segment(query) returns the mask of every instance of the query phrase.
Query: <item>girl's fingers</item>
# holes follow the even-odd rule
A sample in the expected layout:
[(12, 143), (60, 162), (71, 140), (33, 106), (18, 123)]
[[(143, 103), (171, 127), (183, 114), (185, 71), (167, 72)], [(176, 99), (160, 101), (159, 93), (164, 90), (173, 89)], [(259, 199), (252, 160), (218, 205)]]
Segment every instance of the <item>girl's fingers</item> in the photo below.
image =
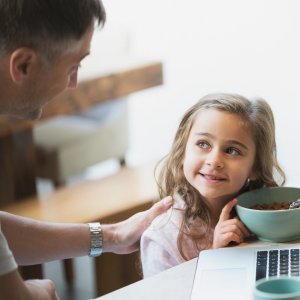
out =
[(245, 237), (247, 237), (251, 235), (251, 233), (246, 227), (238, 218), (239, 217), (234, 218), (238, 220), (238, 224), (240, 225), (238, 225), (240, 229), (243, 233)]
[(231, 242), (242, 243), (245, 237), (247, 237), (251, 234), (241, 221), (236, 217), (232, 219), (230, 218), (230, 214), (233, 208), (237, 203), (237, 199), (233, 199), (225, 205), (221, 212), (218, 223), (215, 229), (215, 236), (214, 247), (218, 248), (219, 247), (227, 246)]
[(230, 217), (230, 213), (232, 209), (237, 203), (237, 199), (234, 199), (232, 200), (225, 205), (222, 210), (219, 218), (219, 222), (223, 222), (229, 219)]
[(238, 218), (233, 218), (235, 219), (231, 219), (224, 222), (223, 223), (221, 227), (223, 231), (229, 231), (228, 226), (230, 226), (230, 230), (234, 230), (234, 228), (237, 228), (243, 235), (243, 236), (247, 237), (247, 236), (251, 235), (251, 234), (247, 228), (244, 225)]
[(243, 237), (242, 237), (238, 234), (234, 232), (226, 232), (228, 233), (224, 233), (223, 236), (224, 245), (222, 246), (226, 246), (231, 242), (235, 242), (239, 244), (239, 243), (243, 242)]
[(248, 230), (241, 224), (239, 224), (236, 222), (228, 222), (234, 220), (228, 220), (226, 224), (222, 224), (224, 225), (219, 228), (219, 233), (225, 235), (223, 234), (233, 233), (237, 235), (242, 239), (249, 236), (250, 234)]

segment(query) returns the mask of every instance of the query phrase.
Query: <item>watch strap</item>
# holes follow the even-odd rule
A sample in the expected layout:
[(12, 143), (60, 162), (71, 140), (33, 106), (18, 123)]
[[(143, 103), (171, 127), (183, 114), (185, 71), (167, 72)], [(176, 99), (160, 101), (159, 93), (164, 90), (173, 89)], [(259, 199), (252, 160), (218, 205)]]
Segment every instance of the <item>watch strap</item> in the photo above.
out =
[(87, 254), (91, 257), (96, 257), (101, 255), (103, 251), (103, 237), (101, 224), (99, 222), (96, 222), (92, 223), (88, 223), (89, 228), (90, 232), (90, 247), (89, 254)]

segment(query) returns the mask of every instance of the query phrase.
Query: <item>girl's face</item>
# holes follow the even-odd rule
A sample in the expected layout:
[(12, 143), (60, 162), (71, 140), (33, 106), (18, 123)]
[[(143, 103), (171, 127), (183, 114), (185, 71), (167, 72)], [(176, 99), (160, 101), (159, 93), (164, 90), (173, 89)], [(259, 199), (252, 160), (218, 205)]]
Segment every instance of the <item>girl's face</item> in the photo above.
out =
[(250, 130), (245, 122), (239, 116), (235, 114), (214, 109), (206, 109), (199, 112), (192, 127), (186, 146), (183, 166), (184, 174), (188, 182), (210, 203), (211, 207), (220, 210), (227, 202), (235, 197), (237, 193), (245, 184), (248, 178), (253, 180), (256, 177), (252, 170), (255, 156), (255, 144)]

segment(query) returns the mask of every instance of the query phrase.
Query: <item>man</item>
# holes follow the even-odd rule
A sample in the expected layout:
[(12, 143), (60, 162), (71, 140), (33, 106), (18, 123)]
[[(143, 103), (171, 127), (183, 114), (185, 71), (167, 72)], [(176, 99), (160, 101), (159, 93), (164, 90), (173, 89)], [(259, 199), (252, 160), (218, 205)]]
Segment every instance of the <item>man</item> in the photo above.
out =
[[(65, 89), (75, 87), (77, 83), (77, 73), (82, 59), (89, 54), (91, 40), (94, 30), (94, 24), (103, 25), (105, 21), (105, 11), (100, 0), (0, 0), (0, 113), (30, 119), (39, 118), (43, 105)], [(6, 213), (0, 211), (0, 299), (58, 299), (53, 281), (47, 280), (33, 280), (23, 281), (17, 270), (17, 263), (23, 265), (41, 263), (52, 260), (74, 257), (88, 254), (92, 256), (100, 255), (102, 251), (123, 254), (135, 251), (139, 248), (140, 236), (156, 216), (165, 211), (173, 204), (170, 197), (167, 201), (155, 204), (151, 209), (137, 214), (122, 222), (110, 225), (90, 224), (60, 224), (40, 222)]]

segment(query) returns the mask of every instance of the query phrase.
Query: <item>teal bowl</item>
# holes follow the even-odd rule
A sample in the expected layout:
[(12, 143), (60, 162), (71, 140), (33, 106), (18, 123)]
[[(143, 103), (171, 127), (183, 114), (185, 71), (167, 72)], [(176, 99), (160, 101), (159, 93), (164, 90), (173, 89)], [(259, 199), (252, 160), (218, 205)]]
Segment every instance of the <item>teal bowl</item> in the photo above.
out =
[(300, 188), (288, 187), (276, 187), (272, 188), (264, 188), (251, 191), (244, 193), (237, 197), (238, 202), (236, 206), (237, 215), (244, 225), (262, 241), (275, 242), (286, 242), (300, 239), (300, 208), (293, 209), (273, 210), (259, 210), (250, 208), (257, 204), (266, 204), (286, 202), (292, 202), (300, 198)]

